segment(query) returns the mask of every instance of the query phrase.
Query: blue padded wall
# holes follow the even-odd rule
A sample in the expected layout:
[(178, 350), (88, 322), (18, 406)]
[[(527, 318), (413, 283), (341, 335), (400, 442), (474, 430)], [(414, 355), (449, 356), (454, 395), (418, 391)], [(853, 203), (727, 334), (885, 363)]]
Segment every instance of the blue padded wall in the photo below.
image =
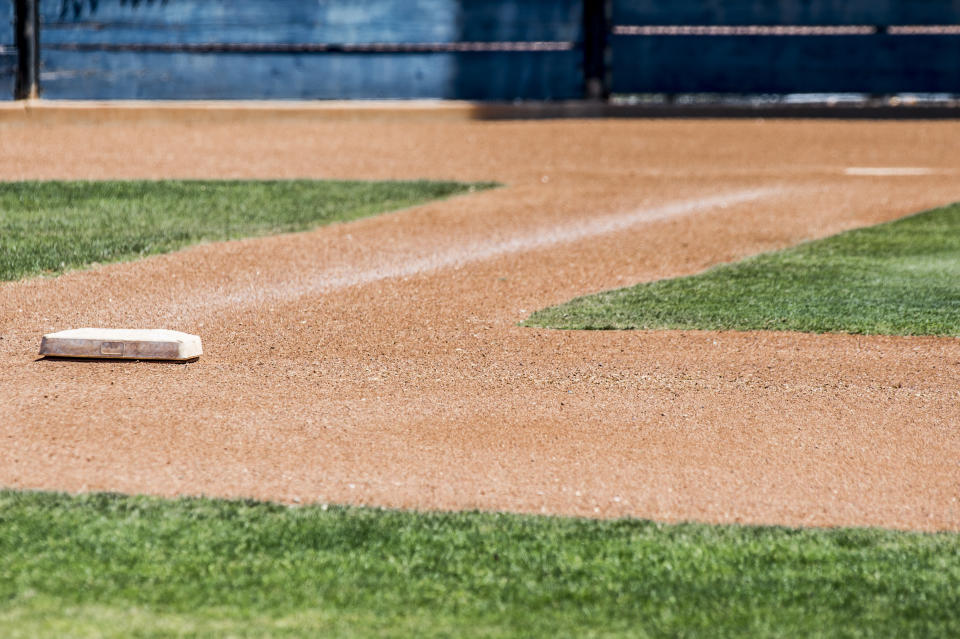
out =
[[(611, 85), (613, 93), (820, 93), (853, 92), (876, 94), (911, 92), (924, 93), (960, 93), (960, 0), (671, 0), (612, 0)], [(708, 27), (775, 26), (802, 27), (864, 27), (861, 35), (816, 33), (782, 35), (749, 33), (667, 34), (652, 28), (666, 25)], [(943, 32), (907, 35), (897, 32), (896, 26), (938, 25), (953, 27)], [(639, 33), (622, 27), (648, 27)]]
[(45, 98), (142, 98), (146, 99), (237, 98), (441, 98), (493, 100), (577, 98), (582, 94), (581, 3), (577, 0), (171, 0), (41, 0), (43, 25), (41, 86)]

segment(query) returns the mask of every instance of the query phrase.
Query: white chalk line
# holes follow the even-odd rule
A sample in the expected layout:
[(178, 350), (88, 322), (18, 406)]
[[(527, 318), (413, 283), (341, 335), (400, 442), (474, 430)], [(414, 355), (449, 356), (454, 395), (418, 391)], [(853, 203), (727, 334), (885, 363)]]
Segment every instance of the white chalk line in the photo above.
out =
[[(783, 192), (777, 188), (758, 188), (681, 201), (641, 210), (598, 217), (580, 222), (544, 227), (502, 240), (478, 240), (445, 247), (428, 255), (413, 256), (402, 260), (354, 270), (349, 266), (324, 270), (260, 284), (245, 284), (242, 289), (230, 292), (222, 290), (202, 297), (199, 305), (208, 308), (281, 302), (309, 295), (326, 293), (392, 279), (402, 279), (450, 268), (455, 268), (504, 256), (540, 250), (622, 231), (643, 224), (682, 217), (759, 200)], [(185, 304), (181, 302), (180, 308), (196, 307), (196, 303)]]

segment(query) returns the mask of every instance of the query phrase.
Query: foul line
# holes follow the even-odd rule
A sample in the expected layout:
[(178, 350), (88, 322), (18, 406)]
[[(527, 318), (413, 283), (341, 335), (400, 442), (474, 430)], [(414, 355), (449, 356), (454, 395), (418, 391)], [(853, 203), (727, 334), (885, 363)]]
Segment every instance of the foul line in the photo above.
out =
[(202, 305), (209, 307), (211, 303), (217, 307), (285, 301), (312, 294), (320, 294), (391, 279), (402, 279), (450, 268), (455, 268), (508, 255), (540, 250), (626, 230), (642, 224), (682, 217), (759, 200), (781, 192), (781, 189), (763, 188), (733, 192), (704, 198), (691, 199), (626, 213), (603, 216), (584, 221), (540, 228), (503, 240), (477, 241), (442, 247), (431, 254), (355, 270), (328, 269), (314, 274), (304, 273), (302, 277), (266, 282), (259, 286), (247, 285), (243, 290), (205, 296)]

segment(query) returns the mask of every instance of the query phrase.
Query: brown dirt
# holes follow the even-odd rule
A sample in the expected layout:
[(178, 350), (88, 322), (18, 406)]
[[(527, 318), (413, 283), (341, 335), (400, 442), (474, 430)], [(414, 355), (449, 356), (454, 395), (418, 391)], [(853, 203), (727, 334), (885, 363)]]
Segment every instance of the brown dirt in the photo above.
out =
[[(255, 497), (293, 502), (336, 502), (423, 509), (501, 509), (604, 517), (960, 530), (960, 340), (735, 332), (559, 332), (516, 327), (530, 311), (586, 292), (700, 270), (711, 265), (959, 200), (960, 122), (725, 121), (333, 121), (323, 117), (198, 121), (170, 115), (70, 123), (8, 117), (0, 123), (0, 175), (3, 179), (181, 177), (447, 178), (502, 181), (507, 187), (314, 232), (203, 246), (143, 261), (0, 285), (0, 485), (21, 488)], [(201, 334), (206, 354), (195, 364), (48, 361), (35, 356), (42, 332), (89, 325), (171, 328)], [(846, 167), (927, 167), (925, 175), (874, 177), (844, 175)]]

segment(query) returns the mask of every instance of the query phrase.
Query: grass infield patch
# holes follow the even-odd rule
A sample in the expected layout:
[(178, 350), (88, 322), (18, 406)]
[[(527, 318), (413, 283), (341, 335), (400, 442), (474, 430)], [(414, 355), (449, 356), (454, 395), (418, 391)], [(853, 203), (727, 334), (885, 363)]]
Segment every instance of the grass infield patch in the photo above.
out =
[(335, 222), (344, 222), (494, 185), (450, 182), (408, 181), (377, 182), (308, 180), (262, 181), (189, 181), (104, 181), (0, 182), (0, 280), (11, 280), (38, 274), (55, 274), (97, 263), (121, 261), (176, 250), (192, 244), (303, 230)]
[(0, 632), (4, 637), (83, 636), (271, 636), (660, 637), (706, 636), (717, 637), (960, 637), (960, 535), (908, 533), (876, 529), (792, 529), (773, 527), (665, 525), (635, 520), (603, 521), (481, 513), (414, 513), (338, 507), (288, 507), (265, 503), (200, 499), (167, 500), (100, 494), (73, 497), (60, 494), (0, 491)]
[(642, 329), (779, 330), (904, 335), (960, 335), (960, 203), (876, 226), (847, 232), (829, 238), (719, 266), (693, 276), (663, 280), (577, 298), (565, 304), (535, 312), (523, 323), (528, 326), (571, 329)]

